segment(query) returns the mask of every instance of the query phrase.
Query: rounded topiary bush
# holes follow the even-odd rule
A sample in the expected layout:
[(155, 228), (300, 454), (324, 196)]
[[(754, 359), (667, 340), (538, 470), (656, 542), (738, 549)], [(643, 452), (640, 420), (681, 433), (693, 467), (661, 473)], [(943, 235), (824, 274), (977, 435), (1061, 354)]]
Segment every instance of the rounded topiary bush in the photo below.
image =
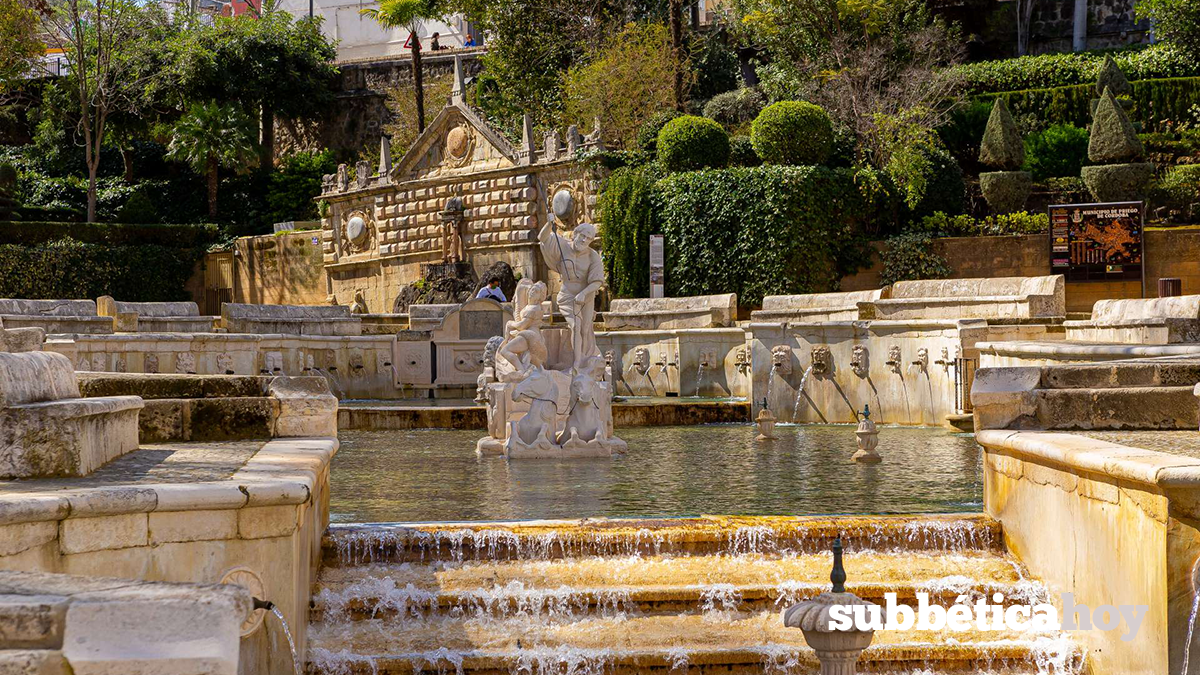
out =
[(1127, 163), (1123, 164), (1084, 166), (1081, 171), (1081, 177), (1095, 199), (1100, 202), (1131, 201), (1140, 199), (1145, 193), (1154, 175), (1154, 165), (1150, 163)]
[(658, 135), (664, 126), (670, 121), (684, 115), (675, 109), (667, 109), (654, 114), (639, 128), (637, 139), (638, 148), (647, 153), (652, 154), (656, 153)]
[(756, 153), (766, 164), (815, 165), (824, 163), (829, 157), (833, 147), (834, 134), (831, 120), (825, 110), (814, 104), (801, 101), (781, 101), (766, 107), (753, 122), (751, 130), (751, 140)]
[(751, 88), (742, 88), (722, 93), (715, 96), (706, 103), (703, 110), (704, 116), (714, 120), (731, 130), (735, 130), (739, 127), (753, 120), (761, 111), (766, 103), (766, 99), (758, 90)]
[(1032, 188), (1032, 178), (1030, 172), (1018, 171), (983, 172), (979, 175), (981, 192), (994, 213), (1003, 214), (1015, 212), (1023, 208)]
[(722, 126), (713, 120), (701, 117), (686, 115), (670, 120), (660, 131), (657, 141), (657, 159), (669, 171), (690, 171), (713, 167), (721, 167), (727, 164), (730, 152), (730, 144), (728, 134)]

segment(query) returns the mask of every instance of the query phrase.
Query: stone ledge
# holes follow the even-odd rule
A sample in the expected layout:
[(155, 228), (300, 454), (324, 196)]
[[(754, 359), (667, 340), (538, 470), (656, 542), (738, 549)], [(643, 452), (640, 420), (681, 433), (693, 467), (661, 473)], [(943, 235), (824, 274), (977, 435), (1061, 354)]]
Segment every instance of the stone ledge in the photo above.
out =
[(987, 450), (997, 449), (1008, 451), (1021, 458), (1049, 464), (1056, 468), (1093, 473), (1160, 489), (1200, 488), (1200, 460), (1130, 447), (1067, 433), (1001, 430), (976, 431), (976, 441)]

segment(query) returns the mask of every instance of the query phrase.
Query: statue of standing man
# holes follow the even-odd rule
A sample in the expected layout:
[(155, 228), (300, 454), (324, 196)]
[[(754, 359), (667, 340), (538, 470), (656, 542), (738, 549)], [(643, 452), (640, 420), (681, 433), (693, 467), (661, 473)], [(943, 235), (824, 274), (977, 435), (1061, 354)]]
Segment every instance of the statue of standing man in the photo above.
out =
[[(600, 354), (595, 340), (594, 325), (595, 312), (594, 297), (604, 283), (604, 270), (600, 254), (590, 247), (596, 236), (596, 227), (590, 223), (581, 223), (574, 228), (569, 239), (557, 233), (553, 219), (541, 229), (538, 236), (542, 255), (548, 266), (561, 276), (561, 288), (556, 297), (559, 307), (570, 329), (573, 353), (573, 371), (578, 372), (588, 359)], [(563, 222), (575, 210), (571, 192), (561, 190), (553, 196), (552, 205), (555, 218)]]

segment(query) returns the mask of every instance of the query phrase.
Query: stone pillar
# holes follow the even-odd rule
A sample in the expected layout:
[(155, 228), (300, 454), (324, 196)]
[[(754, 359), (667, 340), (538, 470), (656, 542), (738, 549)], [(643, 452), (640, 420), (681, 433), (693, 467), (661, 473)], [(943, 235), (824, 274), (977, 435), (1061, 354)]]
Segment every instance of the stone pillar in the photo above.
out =
[(1087, 49), (1087, 26), (1089, 13), (1088, 8), (1088, 0), (1075, 0), (1074, 5), (1073, 28), (1073, 51), (1083, 51)]
[(382, 184), (390, 183), (390, 176), (392, 168), (392, 162), (390, 150), (390, 140), (386, 135), (382, 135), (380, 142), (380, 161), (378, 169), (378, 173), (380, 178), (379, 182)]
[(461, 56), (455, 54), (453, 64), (453, 83), (451, 93), (451, 102), (455, 105), (465, 105), (465, 82)]

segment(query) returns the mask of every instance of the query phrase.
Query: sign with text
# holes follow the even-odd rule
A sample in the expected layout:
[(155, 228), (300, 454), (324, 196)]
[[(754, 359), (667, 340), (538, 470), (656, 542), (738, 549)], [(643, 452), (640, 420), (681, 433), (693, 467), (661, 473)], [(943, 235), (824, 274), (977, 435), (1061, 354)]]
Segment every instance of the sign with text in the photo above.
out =
[(665, 247), (663, 235), (650, 235), (650, 298), (663, 298), (665, 291)]
[(1049, 205), (1051, 259), (1051, 272), (1065, 275), (1066, 281), (1094, 281), (1141, 280), (1143, 275), (1143, 202), (1115, 202), (1110, 203)]

